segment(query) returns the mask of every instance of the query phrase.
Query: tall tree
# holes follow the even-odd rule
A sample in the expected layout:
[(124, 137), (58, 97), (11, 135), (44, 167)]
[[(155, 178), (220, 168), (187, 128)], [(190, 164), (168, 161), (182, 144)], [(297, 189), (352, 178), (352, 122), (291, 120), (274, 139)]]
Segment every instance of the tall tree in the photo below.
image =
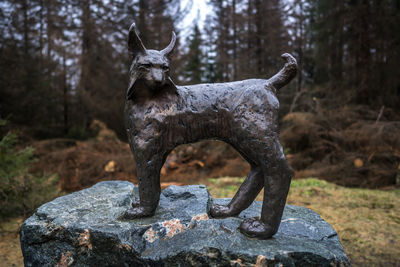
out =
[(217, 56), (216, 45), (216, 41), (217, 37), (214, 32), (213, 21), (212, 16), (208, 15), (205, 22), (203, 48), (204, 46), (204, 73), (203, 78), (205, 82), (210, 83), (217, 82), (215, 81), (221, 80), (220, 75), (217, 71), (216, 63)]
[[(399, 42), (398, 26), (400, 22), (398, 1), (386, 0), (381, 1), (349, 0), (330, 1), (326, 0), (306, 0), (305, 3), (309, 6), (307, 30), (311, 33), (312, 38), (309, 45), (313, 47), (315, 53), (312, 59), (315, 63), (313, 73), (315, 84), (327, 86), (325, 91), (331, 96), (341, 96), (343, 101), (368, 105), (392, 105), (400, 99), (399, 90), (398, 68), (386, 67), (398, 60)], [(377, 88), (387, 88), (384, 93)]]
[(216, 45), (217, 49), (217, 72), (222, 74), (220, 80), (233, 80), (254, 77), (266, 77), (275, 73), (280, 62), (280, 56), (282, 52), (286, 50), (288, 38), (287, 32), (283, 23), (282, 10), (282, 3), (278, 0), (271, 1), (261, 0), (241, 0), (219, 1), (215, 0), (211, 2), (215, 11), (215, 19), (214, 26), (218, 36)]
[(185, 55), (186, 61), (185, 69), (184, 70), (185, 82), (192, 84), (201, 83), (203, 79), (202, 80), (204, 70), (203, 67), (203, 53), (201, 49), (202, 44), (202, 40), (201, 33), (198, 26), (196, 22), (193, 28), (193, 31), (188, 41), (189, 45), (188, 53)]
[(126, 38), (129, 26), (133, 21), (140, 22), (139, 14), (145, 14), (144, 20), (149, 30), (143, 30), (145, 35), (150, 33), (148, 47), (158, 49), (168, 44), (175, 21), (182, 17), (183, 13), (179, 9), (177, 0), (156, 0), (150, 1), (128, 0), (112, 0), (108, 1), (96, 0), (85, 1), (81, 0), (5, 0), (0, 13), (1, 22), (0, 26), (1, 36), (0, 52), (2, 59), (0, 66), (2, 73), (0, 80), (0, 112), (5, 115), (11, 114), (14, 122), (32, 126), (35, 133), (42, 137), (62, 135), (72, 129), (80, 128), (83, 132), (92, 118), (100, 119), (123, 136), (125, 132), (122, 119), (124, 97), (130, 60), (126, 47)]

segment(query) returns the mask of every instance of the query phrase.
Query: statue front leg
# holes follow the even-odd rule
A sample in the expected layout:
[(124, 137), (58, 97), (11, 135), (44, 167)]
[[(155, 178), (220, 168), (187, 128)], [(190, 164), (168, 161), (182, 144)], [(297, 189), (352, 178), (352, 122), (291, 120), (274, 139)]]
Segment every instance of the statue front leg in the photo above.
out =
[(124, 213), (123, 218), (128, 219), (132, 219), (144, 217), (148, 217), (154, 215), (154, 214), (159, 202), (161, 189), (160, 186), (160, 171), (163, 164), (162, 157), (154, 153), (150, 158), (145, 159), (137, 158), (137, 173), (139, 181), (139, 194), (140, 198), (139, 202), (133, 203), (132, 208), (130, 208)]

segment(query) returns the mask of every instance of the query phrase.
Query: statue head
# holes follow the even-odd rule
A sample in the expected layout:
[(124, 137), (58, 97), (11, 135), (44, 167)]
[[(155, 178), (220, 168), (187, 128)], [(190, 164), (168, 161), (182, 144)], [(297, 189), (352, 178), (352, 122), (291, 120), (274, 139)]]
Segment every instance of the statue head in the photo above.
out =
[(169, 75), (169, 65), (175, 44), (176, 36), (174, 32), (172, 32), (172, 38), (170, 44), (161, 51), (146, 49), (136, 31), (135, 23), (133, 23), (129, 30), (128, 47), (129, 51), (133, 58), (133, 61), (130, 70), (130, 82), (127, 93), (127, 99), (132, 99), (138, 90), (149, 90), (149, 93), (156, 93), (166, 87), (174, 86), (175, 87)]

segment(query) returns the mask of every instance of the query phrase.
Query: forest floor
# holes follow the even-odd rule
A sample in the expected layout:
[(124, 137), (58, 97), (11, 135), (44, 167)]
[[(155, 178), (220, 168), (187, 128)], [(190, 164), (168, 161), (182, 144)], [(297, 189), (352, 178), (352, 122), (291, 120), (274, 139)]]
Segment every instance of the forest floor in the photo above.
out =
[[(331, 224), (338, 233), (342, 244), (353, 266), (399, 266), (400, 260), (400, 242), (398, 238), (400, 234), (400, 216), (398, 212), (400, 208), (400, 188), (381, 190), (346, 188), (321, 180), (309, 178), (311, 179), (301, 179), (292, 181), (287, 203), (307, 207), (319, 213), (321, 217)], [(0, 261), (3, 266), (23, 266), (22, 256), (20, 248), (18, 230), (22, 222), (22, 218), (14, 218), (0, 224)], [(232, 197), (242, 182), (243, 178), (222, 177), (224, 178), (204, 179), (200, 183), (205, 183), (214, 198)], [(262, 191), (257, 199), (262, 200)]]
[[(340, 109), (322, 110), (318, 112), (295, 112), (286, 114), (282, 119), (281, 138), (288, 161), (295, 172), (295, 178), (317, 177), (342, 186), (369, 188), (382, 188), (400, 184), (400, 115), (387, 108), (381, 117), (378, 111), (365, 106), (345, 106)], [(38, 160), (32, 169), (33, 172), (43, 172), (49, 174), (57, 173), (60, 178), (60, 189), (67, 192), (75, 191), (92, 185), (103, 180), (121, 179), (137, 182), (135, 163), (128, 144), (119, 140), (114, 132), (107, 128), (104, 123), (95, 120), (92, 124), (96, 131), (96, 137), (83, 141), (68, 139), (52, 139), (28, 142), (34, 149)], [(170, 153), (161, 171), (161, 180), (166, 183), (171, 182), (187, 184), (208, 177), (239, 177), (246, 176), (250, 169), (249, 165), (234, 148), (224, 142), (207, 140), (191, 144), (179, 146)]]

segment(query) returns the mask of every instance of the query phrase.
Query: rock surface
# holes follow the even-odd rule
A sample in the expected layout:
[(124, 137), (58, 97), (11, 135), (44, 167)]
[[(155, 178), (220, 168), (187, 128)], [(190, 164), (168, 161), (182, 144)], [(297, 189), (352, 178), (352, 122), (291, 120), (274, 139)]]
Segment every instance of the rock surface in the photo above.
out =
[[(92, 187), (54, 200), (41, 206), (34, 215), (24, 222), (21, 229), (21, 245), (24, 257), (25, 266), (197, 266), (250, 266), (350, 266), (335, 230), (316, 213), (306, 208), (286, 205), (278, 233), (270, 240), (259, 240), (247, 238), (239, 232), (238, 228), (243, 218), (260, 216), (261, 202), (255, 202), (237, 218), (213, 219), (207, 215), (212, 200), (205, 186), (201, 185), (181, 186), (171, 186), (163, 191), (158, 209), (153, 217), (128, 221), (118, 219), (138, 195), (137, 187), (128, 182), (118, 181), (100, 182)], [(227, 203), (230, 199), (214, 199), (219, 204)]]

